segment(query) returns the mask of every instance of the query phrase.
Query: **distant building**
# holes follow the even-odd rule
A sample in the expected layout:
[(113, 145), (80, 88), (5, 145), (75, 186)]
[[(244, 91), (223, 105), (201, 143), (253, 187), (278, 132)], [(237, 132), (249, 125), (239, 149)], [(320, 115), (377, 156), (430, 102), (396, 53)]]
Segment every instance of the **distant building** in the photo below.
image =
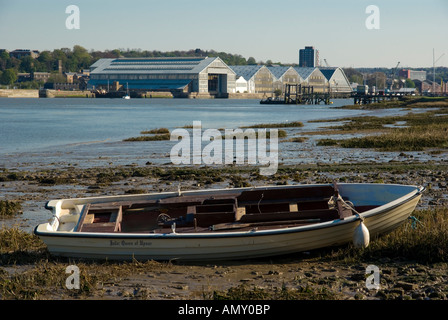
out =
[(50, 89), (62, 91), (69, 91), (82, 90), (84, 89), (80, 88), (80, 83), (45, 83), (44, 86), (45, 89)]
[(43, 72), (32, 72), (31, 75), (31, 80), (47, 82), (51, 75), (51, 73)]
[(303, 80), (303, 84), (308, 86), (312, 86), (314, 91), (317, 92), (323, 92), (328, 90), (327, 82), (328, 82), (326, 78), (322, 72), (317, 68), (311, 67), (294, 67), (294, 68), (298, 73)]
[(348, 93), (353, 91), (351, 84), (342, 68), (338, 67), (319, 67), (319, 69), (325, 77), (332, 92), (339, 92)]
[(404, 78), (407, 79), (416, 80), (425, 81), (427, 77), (427, 75), (426, 71), (420, 71), (408, 69), (403, 69), (399, 71), (399, 76)]
[(213, 95), (217, 95), (235, 92), (235, 80), (236, 76), (235, 72), (218, 57), (166, 57), (162, 58), (131, 58), (101, 59), (94, 63), (90, 68), (90, 79), (88, 84), (89, 88), (101, 89), (106, 89), (115, 82), (134, 91), (168, 91), (174, 93), (200, 93)]
[(229, 66), (235, 73), (239, 77), (243, 77), (247, 82), (248, 93), (263, 93), (270, 94), (273, 92), (273, 88), (275, 77), (266, 66), (262, 65), (239, 65), (235, 66)]
[(269, 66), (268, 68), (275, 77), (276, 79), (274, 82), (274, 90), (280, 89), (283, 92), (286, 84), (299, 84), (303, 82), (304, 81), (301, 77), (297, 71), (297, 70), (292, 67), (284, 66)]
[(313, 67), (318, 66), (319, 55), (317, 50), (312, 46), (307, 46), (303, 49), (299, 49), (299, 67)]
[(248, 83), (244, 78), (243, 76), (238, 76), (235, 82), (235, 89), (236, 93), (247, 93), (248, 91)]
[(352, 88), (343, 70), (338, 67), (328, 68), (277, 66), (249, 65), (242, 65), (238, 66), (230, 66), (237, 75), (238, 80), (242, 78), (247, 82), (247, 93), (271, 93), (278, 89), (284, 91), (286, 84), (301, 84), (305, 86), (312, 86), (315, 92), (322, 92), (330, 90), (333, 92), (351, 92)]
[(422, 94), (424, 95), (429, 94), (447, 94), (448, 92), (448, 88), (447, 83), (439, 83), (428, 80), (421, 81), (419, 80), (415, 80), (416, 89)]
[(20, 49), (16, 49), (16, 50), (9, 52), (10, 56), (15, 58), (20, 59), (26, 56), (30, 56), (35, 59), (39, 57), (40, 53), (38, 50)]

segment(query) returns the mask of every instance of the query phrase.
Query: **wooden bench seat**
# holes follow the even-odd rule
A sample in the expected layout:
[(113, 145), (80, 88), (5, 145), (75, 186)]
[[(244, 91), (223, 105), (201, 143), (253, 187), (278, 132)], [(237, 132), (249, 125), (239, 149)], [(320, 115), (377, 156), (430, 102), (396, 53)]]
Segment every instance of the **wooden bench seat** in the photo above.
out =
[(92, 208), (91, 204), (86, 204), (81, 214), (80, 220), (77, 227), (75, 231), (82, 232), (121, 232), (122, 212), (122, 206), (114, 207), (116, 206), (110, 207), (102, 206), (101, 209), (96, 208)]
[(292, 212), (283, 212), (263, 213), (245, 214), (240, 218), (239, 222), (243, 223), (250, 222), (264, 222), (271, 221), (294, 220), (319, 219), (322, 221), (328, 221), (340, 218), (337, 210), (325, 209), (323, 210), (312, 210)]

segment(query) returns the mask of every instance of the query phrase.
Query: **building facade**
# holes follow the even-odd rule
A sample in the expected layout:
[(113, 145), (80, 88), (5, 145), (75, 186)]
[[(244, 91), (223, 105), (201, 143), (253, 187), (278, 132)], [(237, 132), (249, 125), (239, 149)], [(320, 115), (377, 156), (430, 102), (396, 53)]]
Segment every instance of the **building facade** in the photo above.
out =
[(40, 53), (38, 50), (20, 49), (16, 49), (16, 50), (9, 52), (10, 57), (13, 57), (17, 59), (20, 59), (27, 56), (30, 56), (35, 59), (39, 57)]
[(293, 67), (283, 66), (269, 66), (268, 68), (275, 77), (274, 86), (273, 90), (280, 90), (284, 91), (284, 88), (286, 84), (299, 84), (304, 82), (304, 81), (299, 74)]
[(101, 59), (94, 63), (90, 68), (90, 73), (89, 88), (104, 89), (109, 88), (114, 83), (118, 83), (130, 90), (137, 91), (165, 91), (190, 93), (194, 92), (215, 95), (230, 93), (235, 92), (236, 73), (230, 68), (218, 57), (210, 58), (206, 57), (176, 58), (164, 57), (166, 58), (133, 58)]
[(342, 68), (336, 67), (320, 67), (319, 69), (326, 79), (331, 92), (340, 93), (348, 93), (352, 92), (352, 88), (350, 82), (344, 72)]
[(277, 79), (275, 77), (267, 67), (263, 65), (240, 65), (236, 66), (230, 66), (237, 76), (244, 78), (247, 82), (247, 93), (258, 93), (271, 94), (274, 89), (274, 83)]
[(317, 92), (323, 92), (328, 91), (328, 82), (326, 78), (322, 72), (317, 68), (311, 67), (297, 67), (293, 68), (295, 69), (303, 80), (302, 85), (312, 86), (314, 91)]
[(399, 71), (399, 76), (404, 78), (407, 79), (415, 80), (424, 81), (427, 79), (427, 73), (426, 71), (422, 71), (406, 69), (403, 69)]
[(299, 67), (313, 67), (318, 66), (318, 59), (319, 61), (318, 55), (318, 51), (312, 46), (307, 46), (303, 49), (299, 49)]
[(247, 93), (248, 91), (248, 82), (243, 78), (245, 77), (240, 76), (238, 77), (237, 78), (235, 84), (236, 87), (235, 92), (238, 93)]

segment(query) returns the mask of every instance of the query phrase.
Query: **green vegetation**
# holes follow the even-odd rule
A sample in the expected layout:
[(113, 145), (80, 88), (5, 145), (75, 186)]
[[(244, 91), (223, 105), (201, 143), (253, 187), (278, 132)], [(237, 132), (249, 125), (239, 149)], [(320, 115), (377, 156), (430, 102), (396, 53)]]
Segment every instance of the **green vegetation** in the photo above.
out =
[(10, 85), (16, 82), (17, 78), (17, 74), (14, 69), (10, 68), (3, 71), (0, 75), (0, 83), (6, 85)]
[[(448, 97), (437, 97), (415, 96), (406, 96), (408, 97), (403, 97), (399, 100), (382, 101), (380, 102), (363, 105), (349, 105), (337, 107), (343, 109), (354, 109), (375, 110), (380, 109), (401, 108), (405, 109), (420, 108), (448, 108)], [(312, 121), (315, 122), (320, 122), (318, 121)]]
[[(448, 107), (436, 110), (432, 110), (422, 113), (411, 113), (401, 116), (379, 117), (369, 117), (347, 118), (342, 120), (346, 122), (339, 126), (332, 126), (327, 128), (334, 131), (321, 131), (327, 134), (342, 133), (347, 133), (378, 132), (382, 134), (341, 140), (335, 139), (322, 139), (318, 141), (317, 145), (322, 146), (339, 145), (345, 148), (371, 148), (384, 151), (421, 151), (427, 148), (435, 148), (444, 149), (448, 148)], [(412, 101), (413, 106), (423, 104), (427, 105), (427, 99)], [(438, 105), (448, 103), (448, 99), (435, 99), (434, 102)], [(400, 125), (394, 127), (389, 125), (395, 125), (400, 122)]]
[[(168, 52), (140, 50), (141, 49), (118, 49), (102, 51), (89, 51), (80, 45), (75, 45), (72, 49), (68, 48), (55, 49), (52, 51), (47, 50), (40, 52), (39, 56), (35, 59), (30, 56), (25, 56), (19, 59), (10, 56), (8, 52), (4, 51), (0, 52), (0, 84), (10, 85), (16, 82), (18, 73), (46, 72), (55, 73), (52, 77), (57, 77), (59, 60), (62, 60), (62, 72), (74, 72), (89, 68), (93, 63), (102, 58), (115, 58), (124, 57), (128, 58), (139, 57), (219, 57), (228, 65), (237, 65), (258, 64), (252, 56), (247, 59), (237, 54), (232, 54), (224, 52), (217, 52), (213, 50), (203, 50), (199, 49), (182, 51), (177, 50)], [(50, 81), (59, 82), (55, 79), (50, 79)], [(264, 63), (260, 61), (258, 63)]]
[(297, 121), (293, 122), (277, 123), (255, 124), (256, 125), (241, 127), (244, 128), (281, 128), (298, 127), (302, 127), (305, 125), (301, 122)]
[(138, 141), (157, 141), (170, 140), (170, 134), (158, 134), (150, 136), (146, 136), (134, 137), (128, 138), (122, 141), (124, 141), (128, 142), (131, 141), (131, 142)]
[(333, 139), (321, 139), (317, 142), (317, 146), (334, 146), (338, 145), (338, 141)]
[(341, 259), (351, 263), (371, 259), (390, 258), (394, 258), (398, 256), (421, 263), (436, 263), (448, 261), (448, 208), (437, 207), (433, 209), (419, 210), (414, 211), (412, 215), (417, 220), (409, 220), (403, 225), (388, 235), (375, 239), (369, 245), (366, 249), (359, 250), (351, 246), (342, 248), (332, 254), (332, 258), (337, 259)]
[[(284, 130), (277, 130), (278, 138), (283, 138), (287, 137), (287, 132)], [(233, 139), (237, 139), (238, 135), (232, 135), (234, 134), (226, 135), (225, 132), (222, 136), (222, 139), (233, 138)], [(266, 139), (270, 139), (271, 136), (271, 132), (270, 131), (266, 131), (265, 134)], [(255, 137), (257, 140), (259, 136), (259, 132), (255, 132)], [(248, 138), (245, 134), (244, 138), (246, 139)]]
[(11, 216), (18, 214), (21, 214), (22, 207), (20, 202), (16, 201), (2, 200), (0, 200), (0, 217)]
[(294, 137), (290, 139), (289, 138), (289, 142), (295, 142), (300, 143), (304, 142), (309, 138), (303, 137)]
[(139, 132), (142, 134), (166, 134), (170, 133), (168, 129), (166, 128), (157, 128), (159, 129), (155, 129), (144, 131)]

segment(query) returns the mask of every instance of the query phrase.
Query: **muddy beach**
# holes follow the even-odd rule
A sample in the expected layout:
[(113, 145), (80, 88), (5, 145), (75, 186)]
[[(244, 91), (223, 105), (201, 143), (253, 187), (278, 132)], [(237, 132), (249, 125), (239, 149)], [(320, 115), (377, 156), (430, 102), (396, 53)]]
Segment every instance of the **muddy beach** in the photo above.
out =
[[(336, 248), (281, 257), (233, 262), (226, 261), (217, 263), (196, 265), (176, 262), (125, 263), (127, 272), (110, 271), (120, 267), (120, 263), (56, 260), (46, 254), (44, 248), (33, 255), (35, 262), (30, 261), (30, 253), (24, 258), (11, 253), (2, 255), (3, 276), (19, 273), (30, 274), (41, 269), (59, 269), (62, 277), (66, 277), (63, 268), (73, 264), (82, 264), (86, 273), (93, 273), (90, 277), (101, 278), (88, 293), (82, 292), (75, 294), (62, 285), (40, 289), (37, 299), (218, 299), (222, 298), (241, 299), (343, 299), (446, 299), (448, 292), (448, 265), (442, 260), (430, 262), (398, 255), (383, 254), (346, 258), (340, 253), (348, 248)], [(61, 169), (49, 172), (23, 172), (2, 182), (3, 189), (22, 194), (22, 212), (42, 213), (42, 217), (50, 218), (43, 206), (48, 199), (76, 196), (105, 195), (177, 190), (178, 183), (186, 189), (192, 189), (274, 184), (319, 183), (332, 181), (419, 184), (428, 188), (416, 210), (447, 206), (446, 192), (448, 173), (448, 164), (443, 162), (428, 164), (386, 164), (382, 165), (362, 164), (347, 166), (282, 167), (276, 175), (268, 179), (258, 175), (253, 168), (203, 169), (136, 167), (98, 168), (94, 170)], [(381, 271), (381, 285), (379, 290), (371, 290), (366, 287), (366, 267), (375, 264)], [(32, 219), (23, 219), (24, 213), (14, 218), (2, 219), (2, 224), (8, 223), (30, 232), (37, 222)], [(401, 228), (410, 234), (414, 231), (410, 222)], [(7, 300), (14, 297), (3, 295)]]

